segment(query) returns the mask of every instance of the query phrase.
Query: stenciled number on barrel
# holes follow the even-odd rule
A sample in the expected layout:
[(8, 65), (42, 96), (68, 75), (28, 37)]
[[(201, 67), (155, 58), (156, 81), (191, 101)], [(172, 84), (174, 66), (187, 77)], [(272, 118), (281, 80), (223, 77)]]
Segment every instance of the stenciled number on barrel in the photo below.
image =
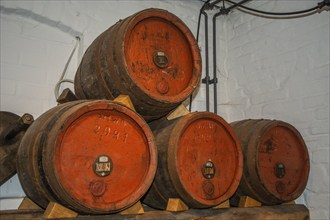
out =
[[(103, 135), (108, 136), (110, 135), (112, 130), (110, 126), (105, 126), (104, 129), (101, 125), (97, 124), (96, 123), (93, 130), (95, 134), (99, 134)], [(123, 133), (123, 134), (119, 132), (120, 131), (114, 129), (112, 133), (114, 139), (119, 140), (121, 137), (124, 144), (125, 143), (127, 142), (128, 134), (127, 132)]]

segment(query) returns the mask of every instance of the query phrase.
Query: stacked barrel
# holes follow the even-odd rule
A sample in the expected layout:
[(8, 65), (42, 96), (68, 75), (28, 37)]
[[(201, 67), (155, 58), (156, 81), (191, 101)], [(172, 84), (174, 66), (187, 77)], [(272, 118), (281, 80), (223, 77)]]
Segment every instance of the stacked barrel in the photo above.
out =
[(120, 95), (128, 95), (132, 101), (137, 112), (140, 114), (148, 121), (162, 117), (181, 103), (186, 100), (198, 85), (201, 75), (201, 59), (199, 49), (196, 40), (186, 25), (176, 16), (166, 11), (157, 9), (149, 9), (135, 14), (125, 19), (118, 22), (100, 35), (94, 41), (87, 50), (82, 60), (75, 77), (75, 90), (76, 96), (80, 99), (113, 99)]
[(194, 112), (172, 120), (164, 118), (160, 120), (149, 123), (154, 133), (159, 157), (158, 170), (153, 184), (150, 190), (145, 197), (144, 202), (152, 207), (160, 209), (166, 209), (169, 198), (179, 198), (190, 207), (195, 208), (206, 208), (216, 206), (230, 198), (235, 192), (238, 186), (242, 173), (242, 155), (238, 140), (229, 124), (219, 116), (215, 114), (207, 112)]
[[(207, 208), (216, 206), (233, 197), (245, 194), (260, 200), (266, 204), (275, 204), (294, 199), (302, 193), (308, 176), (308, 154), (299, 133), (290, 126), (274, 128), (265, 122), (267, 132), (261, 132), (263, 123), (239, 122), (231, 125), (218, 115), (207, 112), (198, 112), (182, 114), (173, 118), (168, 115), (191, 95), (198, 85), (201, 77), (201, 58), (197, 43), (187, 26), (176, 16), (166, 11), (158, 9), (147, 9), (118, 22), (96, 38), (87, 50), (76, 73), (74, 85), (77, 101), (68, 102), (54, 107), (35, 120), (22, 139), (18, 152), (17, 169), (19, 178), (26, 195), (41, 207), (46, 208), (50, 201), (54, 201), (80, 213), (91, 214), (102, 214), (118, 212), (131, 206), (141, 199), (145, 204), (158, 209), (165, 209), (169, 198), (179, 198), (191, 208)], [(131, 106), (118, 101), (119, 95), (127, 95), (132, 102)], [(287, 160), (298, 153), (300, 157), (291, 165)]]
[(244, 169), (242, 178), (238, 189), (235, 196), (231, 200), (232, 205), (238, 206), (240, 196), (248, 196), (266, 205), (270, 205), (279, 204), (292, 201), (298, 198), (303, 192), (307, 184), (309, 173), (309, 160), (308, 151), (304, 141), (299, 132), (291, 125), (283, 121), (262, 119), (258, 120), (250, 120), (235, 121), (231, 124), (240, 142), (244, 156)]
[(86, 100), (66, 103), (49, 110), (37, 119), (28, 130), (21, 143), (18, 153), (17, 165), (18, 175), (26, 195), (41, 207), (46, 208), (50, 201), (55, 201), (67, 207), (80, 213), (93, 214), (104, 214), (119, 211), (129, 207), (140, 199), (151, 185), (156, 171), (157, 161), (157, 155), (152, 133), (143, 118), (127, 107), (118, 103), (106, 100), (89, 101)]

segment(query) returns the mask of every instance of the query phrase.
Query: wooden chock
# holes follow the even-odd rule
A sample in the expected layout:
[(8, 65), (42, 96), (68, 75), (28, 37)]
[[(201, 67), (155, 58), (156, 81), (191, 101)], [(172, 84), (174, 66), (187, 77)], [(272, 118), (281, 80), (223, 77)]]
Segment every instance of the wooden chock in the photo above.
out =
[(30, 199), (28, 197), (24, 197), (24, 198), (18, 208), (18, 210), (40, 210), (43, 209), (36, 204)]
[(181, 211), (185, 211), (189, 209), (189, 208), (181, 199), (175, 198), (169, 198), (167, 205), (166, 211), (170, 211), (174, 212)]
[(62, 218), (70, 218), (77, 217), (78, 215), (77, 213), (55, 202), (50, 202), (47, 207), (43, 215), (43, 218), (49, 219)]
[(263, 205), (260, 202), (248, 196), (241, 196), (240, 198), (238, 207), (257, 207)]
[(140, 201), (139, 201), (132, 206), (127, 209), (124, 210), (119, 213), (122, 215), (126, 215), (139, 214), (143, 214), (144, 212), (144, 208), (142, 206)]
[(113, 100), (116, 102), (118, 102), (124, 105), (132, 110), (136, 111), (132, 102), (129, 96), (127, 95), (119, 95), (118, 97)]
[(296, 204), (295, 200), (291, 200), (293, 201), (289, 201), (287, 202), (281, 204), (283, 205), (295, 205)]
[(178, 107), (168, 114), (166, 118), (168, 119), (166, 120), (172, 120), (176, 118), (181, 117), (190, 113), (190, 112), (184, 105), (180, 104)]
[(63, 90), (61, 94), (57, 99), (57, 102), (60, 104), (67, 103), (65, 102), (75, 101), (79, 99), (75, 96), (75, 94), (69, 89), (67, 88)]
[(226, 208), (230, 208), (230, 204), (229, 200), (225, 200), (225, 201), (214, 207), (212, 208), (215, 209)]

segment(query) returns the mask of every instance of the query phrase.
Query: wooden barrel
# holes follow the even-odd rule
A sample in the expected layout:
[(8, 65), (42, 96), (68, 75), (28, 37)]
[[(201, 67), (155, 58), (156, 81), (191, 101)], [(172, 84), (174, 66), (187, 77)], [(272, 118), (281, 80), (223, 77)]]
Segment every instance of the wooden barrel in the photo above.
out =
[(4, 111), (0, 111), (0, 168), (1, 166), (0, 173), (0, 186), (13, 176), (16, 172), (16, 156), (18, 148), (27, 128), (32, 124), (34, 119), (32, 115), (26, 113), (21, 117), (13, 113)]
[(196, 40), (186, 25), (176, 16), (164, 10), (158, 9), (148, 9), (137, 13), (123, 20), (121, 20), (97, 37), (84, 54), (83, 58), (75, 76), (75, 90), (76, 96), (80, 99), (113, 99), (120, 95), (129, 95), (138, 113), (140, 114), (148, 121), (158, 118), (166, 114), (177, 106), (187, 98), (194, 90), (198, 85), (201, 75), (201, 61), (200, 52)]
[(165, 209), (169, 198), (179, 198), (191, 208), (205, 208), (215, 206), (230, 198), (235, 192), (238, 186), (242, 173), (243, 166), (241, 149), (232, 129), (226, 121), (217, 115), (209, 112), (194, 112), (176, 119), (168, 120), (165, 118), (155, 121), (150, 124), (154, 134), (158, 151), (158, 168), (153, 185), (144, 198), (143, 202), (151, 207), (159, 209)]
[(156, 171), (157, 161), (157, 156), (152, 133), (145, 121), (136, 113), (121, 104), (105, 100), (97, 101), (76, 101), (60, 105), (48, 111), (38, 118), (28, 130), (22, 141), (18, 151), (17, 164), (17, 170), (20, 182), (27, 196), (40, 206), (46, 208), (50, 201), (55, 201), (67, 207), (80, 213), (93, 214), (102, 214), (120, 211), (132, 205), (140, 199), (150, 187)]
[(237, 192), (231, 201), (232, 205), (237, 205), (240, 195), (249, 196), (262, 203), (268, 205), (278, 204), (294, 200), (300, 196), (304, 190), (308, 181), (309, 171), (309, 160), (308, 151), (304, 141), (299, 132), (291, 125), (283, 121), (273, 120), (261, 119), (259, 120), (244, 120), (231, 123), (232, 126), (241, 144), (244, 158), (244, 169), (242, 178)]

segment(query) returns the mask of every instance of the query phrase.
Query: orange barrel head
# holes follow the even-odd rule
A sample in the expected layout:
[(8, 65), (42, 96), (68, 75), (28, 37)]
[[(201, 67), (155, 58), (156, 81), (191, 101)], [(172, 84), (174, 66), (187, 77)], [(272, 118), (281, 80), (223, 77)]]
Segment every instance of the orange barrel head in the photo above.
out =
[(137, 202), (145, 193), (151, 185), (156, 171), (157, 161), (157, 154), (152, 133), (146, 122), (136, 113), (121, 104), (105, 100), (97, 101), (76, 101), (60, 105), (48, 111), (39, 117), (28, 130), (22, 141), (18, 151), (17, 167), (19, 178), (26, 195), (41, 207), (46, 208), (50, 201), (55, 201), (67, 207), (80, 213), (93, 214), (102, 214), (116, 212), (125, 209)]
[(291, 125), (283, 121), (273, 120), (261, 119), (259, 120), (244, 120), (231, 123), (232, 126), (241, 144), (244, 157), (244, 169), (242, 179), (236, 195), (232, 198), (231, 205), (237, 205), (240, 196), (249, 196), (264, 204), (269, 205), (278, 204), (294, 200), (300, 196), (304, 190), (308, 181), (309, 171), (309, 160), (308, 151), (304, 141), (299, 132)]
[(169, 198), (179, 198), (191, 208), (205, 208), (215, 206), (228, 199), (234, 194), (237, 188), (242, 174), (243, 166), (241, 149), (233, 131), (229, 124), (223, 119), (215, 114), (207, 112), (195, 112), (169, 121), (165, 118), (150, 124), (154, 134), (158, 151), (158, 170), (153, 185), (142, 201), (153, 208), (165, 209)]
[(75, 80), (75, 92), (78, 98), (83, 99), (113, 99), (120, 95), (129, 95), (138, 113), (142, 115), (147, 121), (159, 118), (166, 114), (188, 98), (198, 85), (201, 75), (201, 61), (200, 52), (196, 41), (193, 35), (189, 29), (179, 18), (165, 10), (157, 9), (148, 9), (139, 12), (123, 20), (121, 20), (97, 37), (87, 50), (76, 73)]

